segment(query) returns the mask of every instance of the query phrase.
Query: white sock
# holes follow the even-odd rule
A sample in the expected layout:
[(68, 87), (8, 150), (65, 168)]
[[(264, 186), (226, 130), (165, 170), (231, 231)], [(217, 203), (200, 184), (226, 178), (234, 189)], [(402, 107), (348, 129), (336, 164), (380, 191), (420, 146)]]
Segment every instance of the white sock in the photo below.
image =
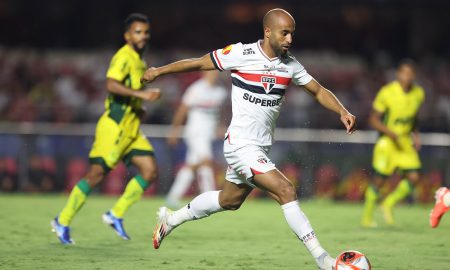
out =
[(450, 192), (447, 192), (443, 197), (443, 202), (445, 206), (450, 207)]
[(215, 188), (215, 182), (213, 169), (209, 166), (202, 166), (198, 168), (197, 172), (199, 177), (198, 176), (199, 186), (200, 192), (202, 193), (216, 189)]
[(219, 195), (220, 191), (209, 191), (199, 195), (192, 200), (189, 204), (182, 208), (174, 212), (169, 216), (167, 221), (170, 226), (175, 227), (187, 221), (199, 219), (206, 217), (210, 215), (224, 210), (219, 203)]
[(194, 177), (194, 174), (191, 168), (187, 166), (185, 166), (181, 168), (177, 174), (173, 184), (167, 196), (167, 201), (174, 203), (178, 203), (181, 198), (189, 187), (189, 186), (192, 182)]
[(303, 243), (309, 251), (314, 258), (317, 258), (325, 252), (326, 252), (321, 246), (316, 236), (314, 231), (311, 226), (309, 221), (305, 215), (302, 211), (299, 206), (298, 201), (292, 201), (281, 206), (286, 220), (292, 230)]

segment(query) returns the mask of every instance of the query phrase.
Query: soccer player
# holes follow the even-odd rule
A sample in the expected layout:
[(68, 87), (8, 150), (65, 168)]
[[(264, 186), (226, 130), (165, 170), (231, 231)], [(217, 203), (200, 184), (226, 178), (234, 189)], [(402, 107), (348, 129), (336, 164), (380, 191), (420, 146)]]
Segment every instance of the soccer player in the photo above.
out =
[(287, 87), (291, 81), (297, 85), (301, 85), (323, 106), (337, 113), (350, 135), (355, 129), (355, 118), (339, 101), (334, 94), (319, 84), (293, 56), (289, 54), (289, 49), (292, 44), (295, 25), (293, 17), (283, 9), (272, 9), (263, 18), (263, 39), (251, 44), (237, 43), (212, 52), (201, 57), (183, 60), (157, 68), (148, 68), (143, 77), (143, 81), (150, 82), (160, 76), (172, 73), (200, 70), (231, 70), (232, 86), (232, 119), (224, 138), (224, 154), (229, 167), (222, 190), (202, 193), (185, 206), (177, 211), (173, 212), (162, 206), (158, 212), (158, 220), (153, 239), (154, 248), (159, 248), (164, 238), (175, 228), (185, 222), (200, 219), (225, 210), (237, 210), (254, 187), (258, 187), (264, 190), (280, 204), (288, 225), (312, 255), (320, 269), (332, 269), (334, 260), (321, 245), (308, 219), (299, 207), (296, 190), (292, 183), (267, 157), (272, 144), (275, 126)]
[(363, 227), (377, 227), (373, 219), (373, 214), (377, 203), (380, 197), (378, 190), (397, 169), (405, 177), (391, 193), (382, 201), (381, 206), (386, 224), (394, 224), (392, 211), (393, 207), (412, 192), (412, 188), (419, 180), (419, 171), (421, 164), (418, 153), (420, 146), (420, 140), (417, 125), (417, 114), (424, 100), (425, 96), (423, 88), (415, 83), (415, 69), (412, 60), (402, 60), (397, 68), (395, 80), (382, 87), (375, 98), (369, 120), (371, 125), (381, 134), (374, 147), (372, 164), (375, 174), (365, 193), (365, 203), (361, 223)]
[(166, 198), (167, 206), (175, 208), (180, 207), (180, 199), (189, 187), (197, 173), (199, 188), (202, 193), (207, 191), (214, 190), (215, 186), (213, 167), (212, 142), (216, 137), (216, 131), (218, 124), (218, 119), (220, 108), (224, 101), (227, 95), (226, 89), (218, 84), (218, 72), (208, 71), (204, 71), (201, 78), (195, 82), (188, 88), (183, 96), (182, 103), (175, 113), (173, 120), (172, 127), (168, 140), (169, 145), (176, 145), (182, 129), (182, 125), (187, 117), (187, 122), (184, 131), (184, 138), (187, 146), (186, 163), (179, 171), (176, 176), (175, 180)]
[(449, 189), (445, 187), (441, 187), (436, 191), (435, 196), (435, 201), (436, 199), (435, 205), (431, 212), (430, 219), (430, 224), (432, 228), (436, 228), (439, 224), (442, 216), (450, 209), (450, 191)]
[(125, 21), (125, 29), (124, 36), (126, 43), (113, 57), (107, 73), (106, 87), (109, 93), (105, 103), (105, 112), (100, 118), (97, 124), (94, 143), (89, 155), (90, 167), (85, 177), (80, 180), (72, 190), (65, 206), (59, 214), (51, 223), (53, 230), (62, 244), (70, 244), (74, 243), (70, 236), (69, 226), (74, 216), (81, 208), (85, 202), (88, 195), (95, 186), (99, 184), (108, 172), (122, 159), (127, 165), (132, 164), (138, 168), (139, 174), (133, 177), (126, 186), (125, 191), (113, 207), (102, 216), (104, 222), (112, 227), (118, 235), (127, 241), (129, 237), (123, 228), (123, 216), (131, 205), (138, 201), (146, 189), (157, 176), (157, 165), (154, 157), (153, 148), (140, 129), (140, 124), (144, 111), (142, 105), (143, 101), (154, 101), (160, 97), (159, 89), (149, 89), (143, 90), (143, 84), (139, 81), (147, 66), (142, 58), (143, 52), (150, 37), (150, 25), (148, 19), (145, 15), (135, 13), (128, 16)]

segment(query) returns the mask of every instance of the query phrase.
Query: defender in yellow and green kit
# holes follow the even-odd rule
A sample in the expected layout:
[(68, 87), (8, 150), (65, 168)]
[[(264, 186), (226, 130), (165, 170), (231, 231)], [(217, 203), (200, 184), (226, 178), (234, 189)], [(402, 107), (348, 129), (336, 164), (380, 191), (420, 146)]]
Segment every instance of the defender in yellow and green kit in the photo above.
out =
[(398, 67), (396, 75), (397, 79), (382, 87), (378, 93), (373, 103), (373, 110), (369, 118), (370, 123), (380, 134), (373, 151), (373, 161), (372, 165), (375, 172), (375, 175), (365, 193), (365, 202), (362, 220), (362, 226), (367, 227), (375, 227), (376, 224), (373, 219), (373, 214), (377, 203), (380, 197), (378, 191), (388, 177), (398, 170), (404, 178), (398, 185), (394, 191), (387, 195), (381, 203), (381, 207), (387, 224), (393, 224), (394, 222), (392, 211), (393, 207), (400, 201), (410, 194), (414, 185), (419, 181), (419, 172), (421, 164), (418, 152), (420, 148), (420, 141), (417, 126), (417, 114), (425, 98), (424, 89), (414, 82), (415, 76), (415, 70), (413, 62), (409, 60), (403, 60)]
[(152, 181), (157, 177), (157, 166), (154, 156), (153, 148), (140, 129), (140, 124), (144, 111), (142, 105), (143, 101), (156, 101), (160, 96), (160, 89), (143, 89), (140, 79), (146, 70), (146, 64), (142, 58), (142, 54), (150, 37), (150, 24), (146, 15), (135, 13), (128, 16), (125, 22), (125, 31), (124, 36), (126, 43), (113, 57), (107, 73), (106, 87), (109, 93), (105, 103), (105, 111), (97, 123), (94, 143), (89, 155), (90, 165), (89, 170), (84, 178), (80, 180), (72, 190), (65, 206), (60, 213), (51, 223), (53, 229), (61, 243), (66, 244), (74, 243), (70, 236), (69, 226), (74, 216), (84, 204), (88, 195), (93, 188), (104, 179), (105, 175), (122, 160), (128, 165), (132, 164), (138, 168), (139, 174), (133, 177), (126, 186), (125, 191), (113, 207), (102, 216), (103, 221), (112, 227), (119, 236), (126, 240), (130, 239), (123, 227), (123, 217), (130, 206), (139, 200)]

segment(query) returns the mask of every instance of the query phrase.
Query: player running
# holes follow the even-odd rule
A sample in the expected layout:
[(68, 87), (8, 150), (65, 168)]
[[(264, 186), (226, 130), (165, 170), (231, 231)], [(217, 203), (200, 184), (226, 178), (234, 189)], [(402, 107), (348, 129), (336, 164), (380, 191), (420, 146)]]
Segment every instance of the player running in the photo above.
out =
[(60, 213), (51, 223), (53, 230), (62, 244), (70, 244), (75, 243), (70, 236), (69, 226), (74, 216), (82, 207), (92, 189), (102, 181), (107, 173), (122, 160), (128, 165), (133, 164), (138, 168), (139, 174), (132, 178), (127, 185), (124, 192), (114, 206), (102, 216), (103, 221), (112, 227), (119, 236), (126, 240), (130, 239), (123, 226), (123, 216), (131, 205), (138, 201), (150, 184), (157, 176), (157, 166), (152, 146), (140, 129), (140, 119), (143, 115), (142, 101), (154, 101), (160, 97), (159, 89), (150, 89), (142, 90), (144, 85), (140, 82), (140, 78), (144, 74), (146, 67), (142, 54), (150, 37), (150, 25), (148, 19), (145, 15), (135, 13), (128, 16), (125, 22), (125, 31), (124, 36), (126, 43), (113, 57), (107, 73), (106, 87), (109, 93), (105, 103), (105, 111), (98, 121), (93, 146), (89, 154), (90, 166), (86, 176), (77, 183), (72, 190), (65, 206)]
[(263, 18), (264, 39), (251, 44), (237, 43), (209, 53), (200, 58), (182, 60), (162, 67), (148, 69), (143, 76), (143, 81), (151, 82), (160, 76), (172, 73), (200, 70), (231, 70), (232, 84), (232, 119), (224, 139), (224, 154), (229, 167), (222, 190), (205, 192), (177, 211), (172, 212), (165, 207), (159, 208), (158, 221), (153, 238), (154, 247), (159, 248), (164, 238), (176, 227), (187, 221), (200, 219), (225, 210), (237, 210), (254, 187), (258, 187), (267, 191), (269, 195), (279, 203), (289, 226), (310, 252), (320, 269), (332, 269), (334, 261), (320, 244), (316, 235), (307, 218), (299, 206), (295, 187), (276, 167), (267, 156), (272, 145), (275, 126), (287, 87), (291, 81), (297, 85), (301, 85), (323, 106), (339, 114), (342, 122), (350, 135), (355, 129), (355, 118), (330, 91), (320, 85), (288, 51), (292, 43), (295, 26), (295, 21), (289, 13), (281, 9), (272, 9)]
[(201, 78), (188, 87), (174, 116), (171, 131), (169, 135), (168, 142), (171, 146), (177, 144), (179, 136), (181, 132), (183, 123), (187, 117), (187, 122), (184, 131), (184, 138), (187, 148), (186, 159), (186, 163), (178, 172), (170, 190), (166, 198), (166, 202), (169, 207), (179, 208), (180, 204), (180, 199), (189, 187), (197, 173), (199, 190), (203, 193), (215, 189), (215, 183), (213, 165), (212, 145), (213, 141), (216, 137), (216, 133), (220, 108), (227, 96), (226, 89), (218, 84), (218, 72), (208, 71), (204, 71)]
[[(381, 135), (378, 139), (374, 147), (372, 164), (375, 174), (370, 185), (366, 190), (365, 195), (365, 203), (361, 223), (363, 227), (376, 227), (377, 225), (373, 219), (374, 211), (380, 196), (378, 191), (388, 178), (397, 170), (406, 178), (401, 181), (393, 192), (390, 193), (381, 203), (385, 221), (388, 225), (394, 223), (392, 211), (393, 207), (411, 193), (413, 186), (417, 184), (420, 179), (419, 174), (421, 164), (418, 152), (420, 148), (420, 142), (417, 124), (417, 114), (424, 100), (425, 96), (424, 89), (414, 82), (415, 76), (414, 64), (409, 60), (404, 60), (398, 66), (396, 75), (398, 79), (391, 82), (381, 88), (376, 97), (373, 103), (373, 110), (370, 116), (370, 123)], [(384, 120), (380, 119), (384, 114)]]

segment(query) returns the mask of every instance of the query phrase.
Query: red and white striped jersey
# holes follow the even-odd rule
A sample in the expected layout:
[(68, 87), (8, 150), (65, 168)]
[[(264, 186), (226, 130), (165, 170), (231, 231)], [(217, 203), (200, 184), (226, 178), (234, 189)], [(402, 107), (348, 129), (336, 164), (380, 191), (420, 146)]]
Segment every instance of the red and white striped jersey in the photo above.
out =
[(188, 87), (183, 97), (182, 102), (190, 108), (187, 116), (187, 120), (184, 131), (185, 138), (201, 138), (209, 140), (213, 140), (216, 136), (216, 133), (220, 108), (227, 96), (227, 92), (225, 88), (219, 85), (210, 85), (205, 79), (201, 78)]
[(216, 68), (221, 71), (226, 70), (231, 70), (232, 84), (232, 110), (233, 116), (225, 137), (232, 144), (240, 144), (245, 145), (250, 144), (264, 146), (272, 145), (275, 126), (275, 123), (279, 115), (280, 109), (283, 102), (286, 89), (291, 81), (297, 85), (304, 85), (311, 81), (312, 77), (308, 74), (304, 67), (292, 56), (270, 58), (265, 54), (260, 45), (260, 41), (254, 43), (248, 44), (237, 43), (215, 51), (211, 52), (210, 56)]

